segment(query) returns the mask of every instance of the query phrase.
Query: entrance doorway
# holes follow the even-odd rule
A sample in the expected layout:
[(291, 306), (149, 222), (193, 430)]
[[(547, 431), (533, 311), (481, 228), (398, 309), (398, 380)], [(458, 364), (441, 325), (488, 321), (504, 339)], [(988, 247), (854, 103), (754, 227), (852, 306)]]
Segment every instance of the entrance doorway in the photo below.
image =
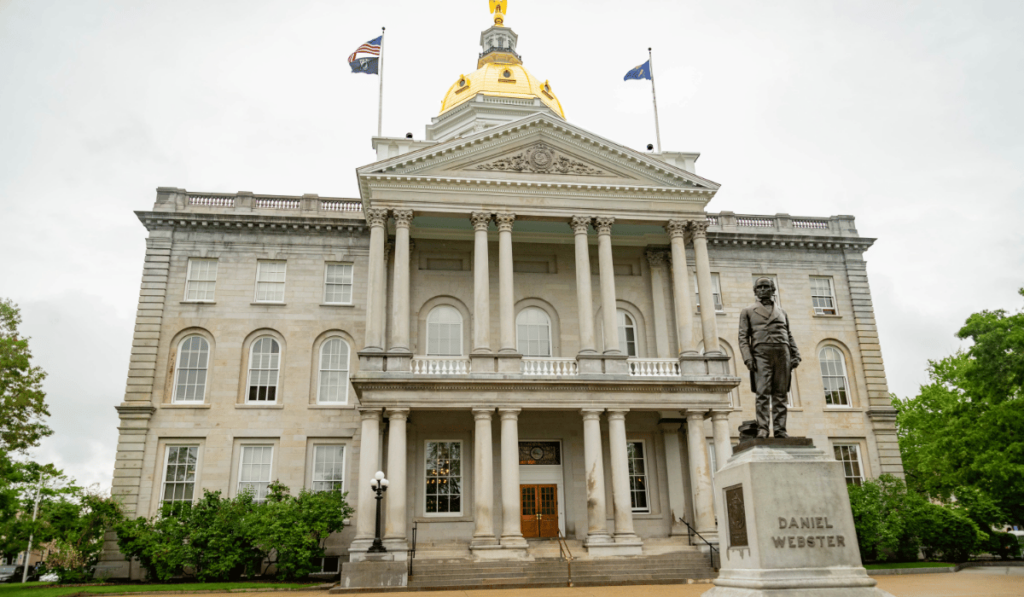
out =
[(540, 538), (557, 537), (559, 532), (557, 485), (521, 485), (521, 528), (524, 538)]

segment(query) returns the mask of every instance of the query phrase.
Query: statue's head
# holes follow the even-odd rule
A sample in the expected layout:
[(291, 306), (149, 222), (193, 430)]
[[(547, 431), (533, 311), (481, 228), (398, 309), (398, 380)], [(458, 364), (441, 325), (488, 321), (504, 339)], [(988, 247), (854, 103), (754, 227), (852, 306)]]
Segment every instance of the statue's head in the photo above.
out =
[(760, 277), (755, 280), (754, 289), (755, 296), (759, 299), (764, 299), (773, 296), (775, 292), (775, 284), (773, 279), (766, 277)]

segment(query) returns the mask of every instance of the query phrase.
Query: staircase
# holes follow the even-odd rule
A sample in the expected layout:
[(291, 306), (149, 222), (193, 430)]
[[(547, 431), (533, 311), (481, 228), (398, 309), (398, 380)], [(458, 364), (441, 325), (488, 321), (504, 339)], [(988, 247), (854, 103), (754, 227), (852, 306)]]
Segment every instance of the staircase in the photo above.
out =
[[(551, 547), (547, 545), (531, 550), (535, 561), (482, 561), (423, 559), (414, 559), (414, 576), (409, 578), (408, 590), (433, 590), (465, 588), (515, 588), (567, 586), (569, 580), (566, 562), (557, 558), (557, 544), (554, 549), (554, 557), (546, 557)], [(572, 562), (572, 581), (575, 586), (666, 584), (682, 584), (708, 580), (717, 577), (706, 556), (695, 549), (690, 549), (667, 554), (595, 559), (580, 559)]]

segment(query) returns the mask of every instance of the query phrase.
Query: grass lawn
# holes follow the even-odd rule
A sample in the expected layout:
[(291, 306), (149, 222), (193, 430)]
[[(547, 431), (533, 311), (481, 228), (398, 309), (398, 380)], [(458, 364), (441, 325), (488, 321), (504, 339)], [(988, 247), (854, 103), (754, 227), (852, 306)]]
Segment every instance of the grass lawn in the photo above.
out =
[(44, 583), (36, 582), (23, 584), (18, 583), (8, 584), (0, 584), (0, 597), (56, 597), (84, 592), (100, 594), (107, 593), (194, 591), (225, 591), (243, 589), (256, 589), (285, 588), (296, 589), (314, 586), (320, 583), (258, 583), (248, 582), (149, 584), (129, 584), (100, 586), (46, 587), (54, 583)]
[(867, 570), (887, 569), (920, 568), (945, 567), (946, 568), (955, 566), (955, 564), (938, 562), (908, 562), (906, 563), (892, 563), (870, 564), (864, 566)]

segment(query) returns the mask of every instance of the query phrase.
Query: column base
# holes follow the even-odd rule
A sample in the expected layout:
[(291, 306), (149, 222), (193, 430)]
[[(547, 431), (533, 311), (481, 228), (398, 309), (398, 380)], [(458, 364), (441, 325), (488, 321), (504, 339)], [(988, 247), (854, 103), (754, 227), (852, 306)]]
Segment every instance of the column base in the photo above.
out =
[(721, 570), (718, 577), (714, 582), (715, 588), (703, 593), (702, 597), (890, 597), (892, 595), (877, 588), (875, 579), (868, 576), (864, 568), (841, 568), (830, 567), (824, 568), (780, 569), (747, 569)]
[(389, 351), (386, 356), (386, 369), (390, 372), (406, 372), (411, 371), (411, 361), (413, 356), (411, 352), (406, 349)]
[(365, 371), (372, 371), (381, 372), (385, 370), (385, 365), (386, 355), (382, 350), (373, 350), (361, 351), (357, 353), (360, 365), (360, 370)]
[(522, 353), (511, 352), (509, 353), (498, 353), (493, 356), (496, 360), (498, 373), (509, 373), (520, 374), (522, 371)]
[(584, 542), (584, 546), (591, 557), (611, 557), (641, 555), (643, 554), (643, 544), (641, 539), (635, 535), (631, 536), (623, 536), (612, 538), (606, 535), (590, 536)]
[(497, 357), (494, 353), (486, 352), (488, 353), (471, 353), (469, 356), (471, 363), (471, 373), (495, 373), (497, 369), (496, 361)]
[(346, 589), (388, 587), (404, 587), (408, 585), (407, 564), (387, 557), (392, 554), (368, 554), (372, 557), (357, 561), (353, 560), (342, 565), (339, 585), (331, 592), (347, 592)]

